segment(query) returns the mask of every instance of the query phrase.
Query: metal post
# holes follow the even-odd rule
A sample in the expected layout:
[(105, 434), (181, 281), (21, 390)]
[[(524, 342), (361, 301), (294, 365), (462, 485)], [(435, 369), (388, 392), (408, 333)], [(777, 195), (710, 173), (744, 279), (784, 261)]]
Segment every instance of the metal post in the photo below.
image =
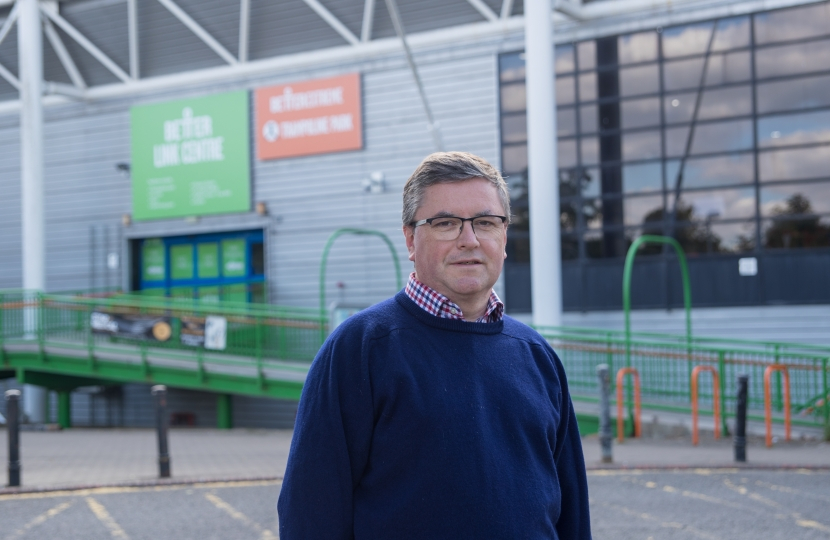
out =
[(743, 374), (738, 376), (738, 388), (736, 418), (736, 425), (734, 443), (735, 462), (746, 462), (746, 429), (747, 413), (748, 375)]
[(163, 385), (156, 385), (151, 388), (151, 393), (154, 398), (155, 404), (157, 437), (158, 443), (158, 452), (159, 474), (159, 478), (168, 478), (171, 476), (170, 471), (170, 459), (168, 445), (167, 387)]
[(610, 386), (610, 381), (609, 366), (606, 364), (597, 365), (597, 374), (599, 379), (600, 393), (600, 414), (599, 437), (601, 448), (601, 461), (604, 463), (612, 463), (612, 439), (610, 419), (610, 402), (609, 398)]
[(58, 423), (62, 429), (71, 428), (71, 390), (62, 390), (58, 392)]
[(528, 149), (528, 177), (531, 259), (531, 279), (533, 323), (538, 326), (561, 326), (562, 309), (561, 255), (559, 186), (557, 160), (555, 79), (553, 45), (552, 0), (526, 0), (525, 5), (525, 41)]
[[(22, 265), (23, 286), (24, 290), (41, 291), (45, 289), (45, 242), (44, 219), (43, 160), (43, 113), (41, 100), (43, 81), (43, 43), (38, 0), (18, 0), (19, 17), (17, 23), (21, 118), (20, 122), (21, 168)], [(24, 396), (24, 415), (29, 421), (41, 423), (45, 421), (46, 389), (26, 384)], [(27, 336), (34, 333), (35, 313), (27, 309), (25, 319)]]
[(5, 391), (7, 424), (8, 430), (8, 487), (19, 487), (21, 483), (21, 466), (19, 448), (19, 399), (21, 394), (20, 390), (13, 389)]
[(227, 394), (217, 394), (217, 425), (218, 429), (232, 429), (232, 406), (231, 395)]

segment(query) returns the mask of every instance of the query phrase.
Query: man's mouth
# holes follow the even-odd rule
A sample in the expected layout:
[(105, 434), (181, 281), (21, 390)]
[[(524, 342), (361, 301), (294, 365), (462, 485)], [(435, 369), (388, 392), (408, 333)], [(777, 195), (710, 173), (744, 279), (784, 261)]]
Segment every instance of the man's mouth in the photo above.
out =
[(476, 265), (481, 264), (481, 262), (476, 260), (471, 260), (469, 261), (460, 261), (452, 263), (452, 264), (459, 265)]

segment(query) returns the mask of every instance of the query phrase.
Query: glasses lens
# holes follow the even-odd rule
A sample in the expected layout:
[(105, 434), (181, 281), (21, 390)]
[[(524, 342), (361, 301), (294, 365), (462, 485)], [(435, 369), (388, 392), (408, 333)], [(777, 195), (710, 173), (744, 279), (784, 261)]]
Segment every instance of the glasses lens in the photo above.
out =
[[(462, 227), (462, 222), (461, 218), (448, 217), (436, 219), (431, 223), (430, 230), (434, 237), (441, 240), (453, 240), (459, 237)], [(504, 232), (504, 224), (500, 218), (492, 216), (483, 216), (472, 220), (474, 232), (478, 238), (497, 238)]]
[(448, 217), (433, 220), (430, 227), (431, 231), (436, 238), (444, 240), (451, 240), (456, 238), (459, 236), (462, 223), (461, 219)]
[(477, 218), (473, 221), (473, 227), (478, 238), (489, 237), (498, 237), (504, 229), (504, 224), (500, 218), (492, 216), (484, 216)]

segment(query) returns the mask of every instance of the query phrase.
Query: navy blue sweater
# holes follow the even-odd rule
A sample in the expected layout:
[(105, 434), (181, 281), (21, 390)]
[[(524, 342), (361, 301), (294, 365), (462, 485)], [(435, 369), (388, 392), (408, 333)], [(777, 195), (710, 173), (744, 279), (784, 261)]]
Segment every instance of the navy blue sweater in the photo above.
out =
[(474, 323), (439, 318), (426, 313), (403, 293), (349, 318), (329, 337), (311, 366), (299, 406), (291, 449), (278, 506), (281, 539), (358, 539), (590, 539), (587, 483), (580, 440), (562, 364), (548, 343), (533, 330), (509, 317), (498, 323)]

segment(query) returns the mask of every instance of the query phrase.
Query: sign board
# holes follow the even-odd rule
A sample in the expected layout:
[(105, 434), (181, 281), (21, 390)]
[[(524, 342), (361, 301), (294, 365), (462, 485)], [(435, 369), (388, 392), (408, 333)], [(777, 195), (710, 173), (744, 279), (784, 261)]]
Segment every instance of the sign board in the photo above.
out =
[(257, 141), (257, 155), (260, 160), (264, 160), (361, 149), (363, 145), (360, 74), (354, 73), (331, 78), (300, 82), (257, 89), (255, 95), (256, 116), (255, 137)]
[(757, 258), (753, 257), (739, 258), (739, 276), (756, 276), (758, 273), (758, 265)]
[(169, 317), (163, 316), (127, 315), (106, 313), (106, 312), (93, 311), (90, 315), (90, 326), (93, 333), (108, 335), (114, 337), (163, 342), (168, 341), (172, 335), (172, 331)]
[(181, 317), (181, 323), (180, 340), (183, 345), (198, 347), (202, 346), (207, 349), (212, 350), (225, 350), (227, 343), (227, 319), (219, 316), (208, 316), (203, 318), (197, 317)]
[(133, 219), (143, 220), (248, 211), (250, 207), (250, 161), (248, 92), (235, 92), (150, 105), (131, 107), (131, 126)]

